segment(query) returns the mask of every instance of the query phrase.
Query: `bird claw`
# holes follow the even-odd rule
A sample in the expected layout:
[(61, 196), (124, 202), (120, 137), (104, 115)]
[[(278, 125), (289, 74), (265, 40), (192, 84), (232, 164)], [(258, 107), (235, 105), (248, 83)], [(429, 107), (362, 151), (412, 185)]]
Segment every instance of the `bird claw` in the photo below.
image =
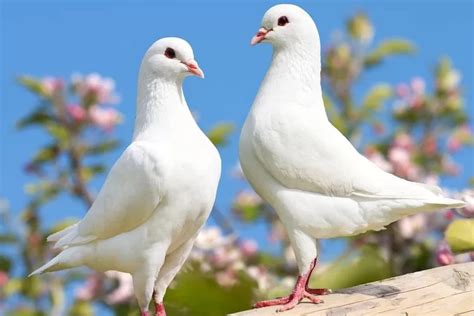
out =
[(311, 293), (309, 294), (320, 295), (327, 295), (332, 293), (333, 291), (330, 289), (323, 288), (317, 289), (306, 288), (306, 292)]
[(257, 302), (253, 307), (258, 308), (279, 305), (283, 305), (282, 307), (276, 310), (276, 312), (283, 312), (292, 309), (300, 302), (305, 298), (310, 301), (314, 304), (319, 304), (325, 302), (314, 295), (325, 295), (330, 293), (333, 291), (326, 289), (308, 289), (303, 291), (299, 294), (292, 294), (288, 296), (264, 301)]

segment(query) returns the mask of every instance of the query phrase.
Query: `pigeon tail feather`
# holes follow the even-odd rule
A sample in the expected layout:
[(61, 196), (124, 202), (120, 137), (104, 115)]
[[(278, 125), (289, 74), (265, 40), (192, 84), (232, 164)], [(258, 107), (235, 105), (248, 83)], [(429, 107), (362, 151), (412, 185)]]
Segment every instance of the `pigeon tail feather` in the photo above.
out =
[(445, 208), (461, 208), (466, 206), (466, 204), (464, 201), (443, 197), (437, 197), (429, 200), (428, 204)]
[(55, 257), (45, 264), (31, 273), (30, 276), (41, 274), (47, 272), (51, 272), (70, 268), (78, 266), (83, 265), (86, 259), (91, 253), (89, 248), (82, 246), (65, 249)]
[(72, 231), (64, 236), (59, 240), (58, 240), (54, 246), (55, 249), (68, 247), (69, 246), (85, 244), (90, 242), (96, 239), (96, 236), (90, 235), (86, 236), (82, 236), (78, 235), (77, 229), (73, 231)]
[(59, 231), (48, 236), (47, 239), (48, 242), (56, 242), (68, 234), (72, 232), (77, 229), (78, 223), (76, 223), (74, 224), (69, 226)]
[(45, 264), (28, 275), (28, 277), (41, 274), (45, 272), (47, 272), (59, 270), (61, 269), (59, 259), (59, 258), (61, 255), (61, 254), (55, 257)]

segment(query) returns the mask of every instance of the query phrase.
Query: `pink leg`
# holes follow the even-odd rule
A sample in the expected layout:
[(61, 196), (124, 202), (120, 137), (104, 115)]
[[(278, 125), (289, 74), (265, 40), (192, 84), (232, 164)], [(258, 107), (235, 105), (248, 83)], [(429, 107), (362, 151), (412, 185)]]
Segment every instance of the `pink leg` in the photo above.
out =
[(271, 300), (263, 301), (259, 302), (254, 305), (254, 308), (264, 307), (278, 305), (283, 305), (277, 312), (287, 311), (293, 308), (304, 298), (308, 299), (315, 304), (322, 303), (323, 301), (314, 295), (324, 295), (332, 292), (327, 289), (309, 289), (308, 286), (309, 279), (313, 270), (315, 269), (317, 259), (315, 259), (311, 265), (309, 270), (305, 275), (299, 276), (292, 292), (289, 296), (284, 297)]
[(310, 277), (317, 264), (317, 258), (315, 258), (315, 259), (311, 265), (310, 268), (308, 277), (306, 283), (305, 288), (308, 293), (316, 295), (327, 295), (333, 292), (332, 291), (331, 289), (320, 288), (316, 289), (312, 289), (308, 287), (308, 282), (309, 284)]
[(141, 311), (140, 315), (143, 316), (149, 316), (149, 312), (147, 311)]
[(166, 316), (166, 314), (163, 302), (159, 303), (155, 303), (155, 316)]

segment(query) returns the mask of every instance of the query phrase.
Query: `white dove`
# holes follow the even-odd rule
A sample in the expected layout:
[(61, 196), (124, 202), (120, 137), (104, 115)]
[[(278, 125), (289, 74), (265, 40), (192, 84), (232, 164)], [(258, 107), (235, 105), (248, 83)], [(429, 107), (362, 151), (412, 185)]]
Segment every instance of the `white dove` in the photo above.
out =
[(319, 35), (315, 24), (309, 14), (295, 5), (281, 4), (270, 8), (263, 17), (262, 26), (250, 43), (268, 42), (274, 47), (271, 65), (263, 81), (241, 132), (239, 153), (242, 168), (246, 177), (257, 193), (275, 209), (285, 226), (295, 253), (300, 274), (293, 291), (288, 297), (256, 303), (255, 307), (283, 305), (279, 311), (291, 309), (305, 297), (315, 303), (322, 302), (317, 296), (329, 293), (327, 289), (309, 289), (307, 284), (317, 259), (316, 239), (355, 235), (370, 230), (380, 230), (403, 216), (425, 211), (464, 206), (463, 202), (443, 197), (439, 188), (407, 181), (383, 171), (359, 153), (343, 135), (328, 120), (324, 106), (320, 82), (321, 63)]
[(148, 305), (154, 292), (156, 315), (165, 316), (163, 300), (166, 290), (188, 256), (198, 233), (210, 214), (215, 199), (221, 168), (220, 157), (217, 150), (197, 125), (186, 103), (182, 89), (182, 84), (185, 77), (191, 74), (204, 77), (194, 58), (191, 46), (181, 38), (163, 38), (154, 43), (147, 51), (142, 61), (139, 74), (135, 128), (132, 142), (114, 165), (95, 201), (86, 215), (80, 222), (48, 237), (48, 241), (54, 241), (63, 251), (31, 275), (84, 265), (99, 271), (114, 270), (130, 273), (133, 278), (134, 290), (142, 315), (148, 315)]

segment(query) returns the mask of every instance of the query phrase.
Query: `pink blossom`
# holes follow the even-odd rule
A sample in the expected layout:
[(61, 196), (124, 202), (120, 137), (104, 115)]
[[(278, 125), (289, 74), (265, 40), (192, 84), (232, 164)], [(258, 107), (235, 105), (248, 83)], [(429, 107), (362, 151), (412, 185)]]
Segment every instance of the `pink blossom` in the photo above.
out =
[(211, 250), (215, 248), (222, 247), (231, 244), (235, 239), (233, 235), (223, 236), (221, 230), (217, 227), (206, 227), (201, 230), (196, 239), (195, 246), (198, 248), (205, 250)]
[(87, 278), (84, 285), (76, 290), (75, 295), (76, 299), (87, 301), (93, 299), (98, 293), (100, 289), (101, 285), (101, 280), (98, 274), (96, 273), (91, 273)]
[(258, 266), (251, 266), (246, 269), (247, 274), (257, 282), (259, 291), (260, 290), (265, 290), (269, 289), (270, 285), (270, 282), (268, 273), (266, 269), (262, 267)]
[(118, 280), (118, 287), (116, 288), (105, 297), (105, 301), (110, 305), (120, 304), (127, 301), (134, 296), (133, 282), (132, 278), (130, 274), (117, 271), (108, 271), (104, 273), (107, 277), (112, 278)]
[(459, 174), (460, 168), (457, 164), (452, 161), (447, 159), (443, 159), (442, 163), (442, 167), (443, 169), (446, 173), (451, 175), (455, 175)]
[(79, 96), (83, 98), (92, 98), (95, 103), (102, 104), (114, 104), (119, 102), (119, 98), (114, 91), (115, 87), (115, 83), (113, 79), (103, 77), (96, 73), (92, 73), (83, 78), (81, 75), (74, 75), (72, 79), (73, 85)]
[(465, 207), (461, 209), (457, 209), (457, 212), (463, 216), (466, 217), (470, 218), (474, 217), (474, 190), (465, 190), (460, 197), (466, 204), (466, 206)]
[(211, 257), (211, 263), (217, 267), (221, 268), (237, 262), (240, 261), (241, 255), (239, 250), (235, 248), (231, 247), (221, 247), (216, 249), (215, 249), (213, 254)]
[(444, 241), (439, 244), (437, 249), (436, 252), (436, 259), (439, 265), (449, 265), (454, 263), (454, 256), (449, 246), (446, 242), (445, 243)]
[(425, 138), (423, 144), (422, 148), (424, 153), (429, 156), (433, 156), (437, 151), (437, 140), (435, 136), (431, 135), (429, 135), (429, 136)]
[(426, 230), (427, 228), (427, 223), (426, 216), (422, 213), (411, 216), (402, 218), (398, 223), (399, 228), (401, 236), (406, 239), (410, 239), (414, 238), (417, 234)]
[(69, 115), (73, 120), (77, 122), (81, 122), (85, 120), (87, 115), (87, 114), (84, 108), (81, 106), (77, 104), (71, 104), (67, 106), (67, 111)]
[(279, 241), (283, 240), (286, 236), (286, 231), (284, 227), (281, 223), (280, 221), (277, 221), (272, 223), (270, 233), (268, 237), (269, 241), (273, 243), (279, 242)]
[(379, 152), (376, 150), (367, 150), (365, 156), (370, 160), (376, 165), (383, 170), (388, 172), (392, 172), (393, 168), (389, 161), (387, 161), (383, 155)]
[(102, 129), (108, 132), (112, 130), (114, 126), (122, 121), (122, 117), (119, 112), (112, 108), (104, 108), (96, 105), (89, 108), (89, 115), (92, 122)]
[(398, 133), (395, 137), (393, 142), (393, 146), (402, 148), (409, 151), (413, 149), (414, 145), (413, 139), (412, 138), (409, 134), (405, 133)]
[(437, 186), (439, 183), (439, 179), (438, 175), (434, 174), (429, 174), (424, 177), (423, 182), (430, 185)]
[(412, 79), (411, 84), (411, 88), (414, 93), (414, 94), (421, 95), (424, 93), (425, 89), (425, 82), (422, 78), (418, 77), (416, 77)]
[(409, 99), (409, 106), (413, 109), (420, 109), (423, 105), (423, 98), (417, 95), (415, 95)]
[(416, 179), (419, 174), (419, 170), (417, 166), (412, 163), (410, 154), (407, 150), (400, 147), (393, 147), (389, 149), (388, 157), (393, 167), (394, 173), (399, 176), (409, 179)]
[(256, 254), (258, 250), (258, 244), (253, 240), (247, 240), (249, 239), (242, 241), (239, 246), (241, 251), (243, 255), (248, 257), (252, 256)]
[(398, 84), (396, 88), (396, 93), (399, 98), (406, 98), (410, 93), (410, 88), (407, 84), (403, 83), (399, 84)]
[(259, 195), (257, 195), (254, 191), (248, 190), (243, 190), (238, 193), (236, 197), (235, 202), (237, 205), (246, 206), (250, 206), (252, 207), (257, 206), (263, 202)]
[(453, 220), (454, 216), (454, 212), (451, 210), (447, 210), (444, 214), (444, 218), (449, 221)]
[(236, 284), (237, 282), (237, 277), (235, 272), (229, 269), (227, 269), (223, 271), (217, 271), (215, 275), (217, 283), (221, 286), (226, 287), (230, 287)]
[(50, 97), (52, 96), (63, 89), (64, 85), (64, 83), (62, 79), (51, 77), (46, 77), (41, 80), (41, 85), (42, 91), (46, 96)]
[(4, 271), (0, 271), (0, 288), (4, 287), (8, 282), (9, 281), (9, 277), (8, 274)]
[(451, 152), (455, 152), (459, 150), (462, 147), (463, 143), (469, 139), (471, 135), (471, 131), (469, 126), (466, 124), (464, 124), (453, 132), (448, 139), (447, 144), (448, 150)]
[(389, 160), (396, 165), (407, 165), (411, 163), (410, 158), (410, 153), (405, 149), (401, 147), (392, 147), (389, 151), (388, 156)]
[(453, 153), (457, 151), (461, 148), (462, 144), (462, 143), (456, 135), (451, 135), (448, 139), (447, 143), (447, 147), (450, 152)]

